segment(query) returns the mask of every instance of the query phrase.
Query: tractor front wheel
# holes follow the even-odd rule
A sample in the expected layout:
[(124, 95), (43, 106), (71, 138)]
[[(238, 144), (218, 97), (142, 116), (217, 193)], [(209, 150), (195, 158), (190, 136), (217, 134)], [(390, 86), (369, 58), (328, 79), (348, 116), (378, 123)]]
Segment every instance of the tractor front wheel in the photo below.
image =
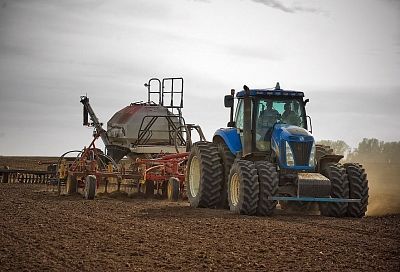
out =
[[(342, 198), (346, 199), (349, 198), (349, 183), (346, 172), (344, 166), (338, 163), (329, 163), (324, 170), (322, 174), (328, 178), (331, 182), (331, 191), (330, 196), (333, 198)], [(347, 213), (348, 203), (344, 202), (333, 202), (331, 203), (320, 203), (320, 209), (321, 215), (333, 217), (344, 217)]]
[(274, 211), (278, 201), (269, 200), (268, 198), (277, 194), (278, 190), (279, 181), (277, 172), (274, 164), (264, 161), (259, 161), (254, 163), (257, 170), (258, 175), (259, 189), (259, 197), (257, 209), (257, 215), (264, 216), (271, 215)]
[(259, 185), (257, 171), (255, 167), (253, 162), (244, 160), (236, 160), (232, 166), (230, 173), (230, 176), (228, 184), (228, 199), (230, 210), (235, 213), (246, 215), (254, 215), (257, 211), (257, 207), (259, 199)]

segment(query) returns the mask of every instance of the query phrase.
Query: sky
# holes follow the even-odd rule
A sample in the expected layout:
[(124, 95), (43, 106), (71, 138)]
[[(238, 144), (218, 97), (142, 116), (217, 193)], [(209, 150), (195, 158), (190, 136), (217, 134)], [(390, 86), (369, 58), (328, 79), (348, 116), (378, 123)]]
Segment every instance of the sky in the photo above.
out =
[(80, 149), (91, 142), (92, 129), (82, 126), (82, 108), (79, 95), (87, 94), (99, 119), (105, 124), (115, 112), (133, 102), (146, 100), (147, 90), (143, 85), (149, 78), (184, 77), (184, 115), (187, 123), (200, 124), (209, 141), (216, 129), (227, 126), (230, 110), (223, 107), (223, 97), (232, 89), (241, 90), (244, 83), (251, 88), (274, 87), (278, 80), (282, 89), (301, 90), (310, 101), (307, 105), (307, 113), (312, 117), (313, 133), (316, 139), (343, 140), (354, 148), (364, 138), (376, 138), (386, 141), (400, 141), (400, 0), (325, 0), (293, 1), (263, 0), (113, 0), (68, 0), (63, 1), (29, 0), (0, 0), (0, 155), (31, 155), (58, 156), (66, 151)]

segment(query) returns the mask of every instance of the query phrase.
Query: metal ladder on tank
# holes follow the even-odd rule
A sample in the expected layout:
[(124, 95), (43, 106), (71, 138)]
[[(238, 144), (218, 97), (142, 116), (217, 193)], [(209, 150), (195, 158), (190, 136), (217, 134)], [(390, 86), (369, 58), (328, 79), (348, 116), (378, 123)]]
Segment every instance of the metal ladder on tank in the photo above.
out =
[[(173, 124), (168, 123), (168, 128), (170, 135), (171, 142), (174, 136), (175, 129), (181, 126), (181, 122), (180, 124), (179, 121), (183, 120), (182, 115), (181, 109), (183, 108), (183, 85), (184, 81), (182, 77), (172, 77), (168, 78), (164, 78), (161, 80), (157, 78), (151, 78), (144, 86), (148, 88), (148, 103), (156, 102), (152, 100), (155, 94), (158, 99), (158, 104), (169, 109), (173, 115), (177, 116), (178, 121)], [(165, 99), (167, 95), (171, 99)], [(170, 89), (167, 89), (167, 86), (170, 86)], [(174, 102), (179, 101), (177, 104)]]

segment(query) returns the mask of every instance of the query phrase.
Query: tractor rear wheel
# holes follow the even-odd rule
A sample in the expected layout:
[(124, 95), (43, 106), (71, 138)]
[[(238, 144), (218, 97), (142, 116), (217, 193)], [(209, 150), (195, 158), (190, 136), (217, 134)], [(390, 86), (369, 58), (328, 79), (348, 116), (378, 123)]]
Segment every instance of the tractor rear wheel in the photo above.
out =
[(228, 183), (230, 171), (235, 159), (235, 155), (231, 152), (224, 142), (218, 142), (218, 148), (219, 154), (221, 158), (221, 162), (223, 167), (223, 180), (221, 186), (221, 193), (220, 202), (218, 205), (219, 208), (224, 209), (229, 209), (228, 196)]
[[(330, 179), (331, 183), (331, 192), (330, 196), (334, 198), (345, 198), (345, 199), (349, 198), (349, 183), (346, 172), (344, 166), (338, 163), (329, 163), (325, 169), (324, 167), (323, 175)], [(320, 209), (321, 215), (333, 217), (342, 217), (346, 216), (347, 212), (348, 203), (344, 202), (334, 202), (330, 203), (320, 203)]]
[(256, 214), (257, 210), (257, 206), (259, 199), (259, 185), (257, 171), (253, 162), (244, 160), (236, 160), (232, 166), (230, 173), (230, 176), (228, 184), (228, 200), (231, 211), (239, 214), (248, 215), (252, 215)]
[(176, 177), (171, 177), (168, 182), (168, 186), (167, 193), (168, 200), (177, 202), (179, 198), (180, 188), (180, 183), (179, 179), (175, 178)]
[(277, 201), (270, 200), (267, 198), (273, 196), (277, 195), (279, 182), (277, 173), (276, 168), (272, 163), (264, 161), (258, 161), (254, 163), (257, 170), (259, 186), (259, 197), (257, 209), (257, 215), (264, 216), (271, 215), (274, 211), (277, 204)]
[(347, 215), (351, 217), (356, 217), (360, 218), (364, 216), (367, 210), (368, 200), (369, 196), (368, 194), (369, 190), (367, 176), (365, 169), (360, 164), (356, 163), (347, 163), (343, 166), (345, 166), (348, 177), (349, 183), (349, 190), (350, 188), (349, 197), (354, 198), (361, 199), (361, 202), (357, 203), (349, 203), (347, 210)]
[(186, 175), (186, 182), (187, 194), (191, 207), (211, 208), (215, 208), (220, 200), (220, 194), (223, 177), (223, 169), (217, 147), (215, 144), (208, 142), (198, 142), (193, 145), (188, 159)]
[(73, 194), (77, 192), (77, 181), (76, 177), (70, 174), (68, 174), (67, 179), (66, 186), (66, 190), (67, 194)]
[(330, 146), (322, 145), (318, 145), (317, 143), (316, 148), (316, 152), (315, 157), (316, 155), (316, 159), (318, 162), (320, 158), (325, 155), (329, 155), (333, 154), (333, 149), (330, 148)]
[(85, 180), (85, 187), (84, 194), (84, 198), (88, 200), (93, 200), (95, 197), (96, 192), (97, 182), (96, 176), (92, 175), (88, 175)]

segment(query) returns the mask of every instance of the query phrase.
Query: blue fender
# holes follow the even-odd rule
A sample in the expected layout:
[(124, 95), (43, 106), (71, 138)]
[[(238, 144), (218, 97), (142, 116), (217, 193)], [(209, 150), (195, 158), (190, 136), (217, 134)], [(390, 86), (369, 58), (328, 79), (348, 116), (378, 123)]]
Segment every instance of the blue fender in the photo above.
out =
[(235, 155), (242, 150), (242, 146), (240, 136), (236, 128), (221, 128), (216, 131), (213, 137), (214, 140), (217, 137), (221, 137), (231, 152)]

